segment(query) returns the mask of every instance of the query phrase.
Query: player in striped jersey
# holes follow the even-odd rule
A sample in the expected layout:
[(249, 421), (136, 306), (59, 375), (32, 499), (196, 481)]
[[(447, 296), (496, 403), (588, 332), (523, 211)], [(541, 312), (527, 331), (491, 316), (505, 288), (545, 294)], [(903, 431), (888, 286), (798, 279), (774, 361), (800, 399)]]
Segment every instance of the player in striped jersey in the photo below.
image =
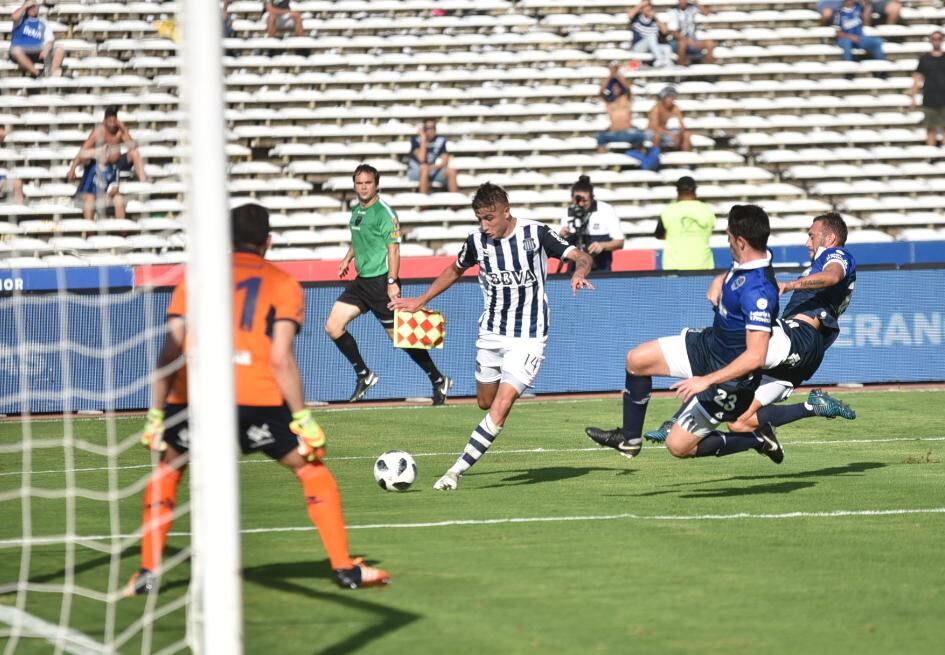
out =
[(484, 310), (479, 320), (476, 371), (478, 405), (488, 412), (472, 433), (464, 450), (453, 465), (433, 486), (438, 490), (455, 490), (459, 477), (484, 455), (501, 431), (514, 403), (525, 389), (533, 385), (543, 361), (549, 323), (548, 299), (545, 290), (549, 257), (572, 261), (576, 265), (571, 280), (572, 291), (594, 288), (586, 278), (592, 267), (592, 257), (568, 244), (551, 229), (541, 223), (512, 217), (507, 192), (501, 187), (487, 182), (479, 187), (471, 205), (481, 228), (468, 236), (456, 261), (448, 266), (419, 298), (396, 298), (390, 304), (393, 309), (416, 311), (455, 283), (466, 269), (479, 265), (479, 281), (484, 295)]

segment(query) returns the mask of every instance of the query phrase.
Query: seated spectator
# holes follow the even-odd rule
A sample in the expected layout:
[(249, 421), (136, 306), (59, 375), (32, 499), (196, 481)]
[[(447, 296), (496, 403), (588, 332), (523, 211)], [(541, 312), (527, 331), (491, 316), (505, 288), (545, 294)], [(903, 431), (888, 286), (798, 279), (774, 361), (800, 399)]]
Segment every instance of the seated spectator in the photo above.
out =
[(677, 7), (672, 8), (669, 12), (668, 28), (671, 35), (670, 45), (676, 51), (678, 64), (682, 66), (688, 66), (691, 58), (702, 58), (705, 63), (712, 63), (715, 44), (713, 40), (706, 39), (699, 34), (698, 27), (699, 14), (708, 15), (709, 9), (697, 2), (692, 4), (687, 0), (679, 0)]
[[(868, 14), (872, 16), (874, 15), (887, 24), (899, 24), (902, 8), (902, 3), (898, 0), (879, 0), (875, 2), (867, 3)], [(823, 25), (829, 25), (833, 24), (835, 14), (843, 4), (843, 0), (820, 0), (816, 6), (816, 10), (820, 13)]]
[(419, 182), (419, 192), (426, 194), (431, 192), (431, 184), (446, 186), (450, 192), (458, 192), (457, 171), (449, 166), (449, 156), (447, 152), (447, 137), (437, 135), (437, 121), (433, 119), (426, 119), (418, 130), (418, 135), (411, 137), (407, 174), (408, 179), (414, 182)]
[(619, 142), (642, 143), (644, 136), (642, 132), (632, 127), (632, 93), (630, 84), (624, 77), (620, 71), (618, 62), (612, 61), (609, 65), (609, 75), (601, 81), (599, 93), (605, 104), (610, 124), (607, 130), (599, 133), (597, 137), (598, 152), (607, 152), (606, 144), (613, 142)]
[(266, 17), (266, 32), (268, 37), (276, 37), (279, 24), (287, 19), (291, 20), (294, 24), (294, 34), (297, 36), (303, 36), (303, 21), (301, 13), (290, 9), (290, 0), (264, 0), (264, 10)]
[[(646, 138), (652, 142), (654, 146), (664, 149), (675, 149), (685, 151), (691, 150), (691, 134), (685, 126), (683, 111), (675, 102), (678, 93), (674, 87), (668, 86), (660, 91), (657, 101), (649, 112), (649, 120)], [(678, 126), (670, 127), (668, 122), (673, 118)]]
[(635, 52), (650, 52), (653, 57), (652, 63), (654, 67), (660, 68), (672, 65), (672, 48), (666, 43), (662, 41), (668, 33), (666, 26), (656, 17), (655, 9), (650, 0), (641, 0), (640, 4), (628, 11), (630, 23), (630, 28), (633, 33), (633, 42), (631, 50)]
[(59, 77), (62, 73), (62, 64), (65, 54), (64, 50), (54, 44), (54, 36), (52, 30), (46, 22), (39, 18), (39, 4), (37, 0), (28, 0), (12, 13), (13, 28), (9, 53), (9, 58), (32, 77), (38, 78), (40, 74), (35, 64), (43, 61), (43, 75)]
[(834, 21), (837, 35), (837, 41), (843, 52), (842, 58), (847, 61), (853, 61), (853, 48), (858, 47), (866, 50), (873, 59), (881, 60), (885, 59), (882, 37), (871, 36), (864, 34), (864, 26), (870, 25), (871, 19), (870, 14), (864, 10), (864, 6), (855, 0), (845, 0), (835, 15)]
[(234, 18), (229, 9), (229, 0), (223, 0), (222, 13), (223, 11), (222, 28), (222, 34), (224, 38), (233, 38), (236, 34), (233, 26)]
[(116, 217), (125, 218), (124, 200), (118, 188), (120, 173), (133, 168), (140, 182), (148, 182), (144, 164), (138, 146), (127, 127), (118, 119), (116, 106), (106, 107), (103, 122), (94, 128), (79, 150), (66, 176), (67, 181), (75, 181), (78, 166), (83, 164), (84, 170), (74, 197), (82, 199), (84, 217), (90, 219), (94, 217), (97, 204), (101, 198), (113, 204)]

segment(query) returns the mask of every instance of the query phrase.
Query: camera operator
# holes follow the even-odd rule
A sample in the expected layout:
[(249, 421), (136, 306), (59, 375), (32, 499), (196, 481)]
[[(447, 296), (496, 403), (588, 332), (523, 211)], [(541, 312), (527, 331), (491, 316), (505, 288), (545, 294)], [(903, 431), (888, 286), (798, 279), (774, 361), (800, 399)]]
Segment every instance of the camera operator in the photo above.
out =
[(621, 230), (619, 219), (613, 206), (608, 203), (594, 198), (593, 187), (588, 176), (582, 174), (571, 189), (571, 204), (568, 208), (566, 216), (559, 229), (560, 235), (573, 245), (591, 255), (594, 261), (593, 270), (608, 271), (612, 268), (613, 251), (621, 249), (624, 244), (624, 236)]

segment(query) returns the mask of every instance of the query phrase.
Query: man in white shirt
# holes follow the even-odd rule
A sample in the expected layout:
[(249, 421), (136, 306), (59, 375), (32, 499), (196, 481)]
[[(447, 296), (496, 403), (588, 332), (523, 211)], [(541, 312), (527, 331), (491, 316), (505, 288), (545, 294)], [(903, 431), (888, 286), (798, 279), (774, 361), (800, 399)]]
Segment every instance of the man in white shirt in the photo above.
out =
[(572, 187), (571, 196), (572, 203), (559, 227), (559, 234), (571, 244), (586, 252), (594, 258), (593, 270), (609, 271), (612, 267), (613, 251), (623, 249), (624, 237), (620, 225), (620, 221), (613, 206), (608, 203), (595, 199), (589, 176), (582, 175)]
[(697, 2), (691, 3), (687, 0), (679, 0), (678, 6), (669, 10), (667, 23), (671, 36), (670, 44), (676, 49), (678, 65), (687, 66), (691, 57), (703, 57), (703, 63), (713, 63), (713, 53), (716, 43), (712, 40), (703, 38), (698, 31), (698, 25), (699, 15), (708, 15), (709, 9)]

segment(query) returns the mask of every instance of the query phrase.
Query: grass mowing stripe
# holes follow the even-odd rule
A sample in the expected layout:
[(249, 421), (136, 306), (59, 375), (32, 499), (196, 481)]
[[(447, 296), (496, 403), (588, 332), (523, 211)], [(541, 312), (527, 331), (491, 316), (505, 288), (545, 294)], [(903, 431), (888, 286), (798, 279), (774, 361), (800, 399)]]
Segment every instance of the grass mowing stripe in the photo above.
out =
[[(675, 515), (644, 515), (629, 513), (601, 515), (528, 517), (514, 517), (490, 519), (462, 519), (428, 522), (347, 525), (347, 530), (372, 529), (404, 529), (511, 524), (563, 522), (633, 520), (638, 521), (719, 521), (752, 519), (757, 520), (778, 520), (804, 518), (836, 518), (893, 516), (917, 514), (945, 514), (945, 507), (856, 510), (831, 510), (812, 512), (763, 513), (759, 514), (742, 512), (729, 514)], [(22, 546), (27, 542), (30, 546), (59, 544), (81, 540), (100, 540), (135, 537), (135, 533), (118, 535), (97, 535), (36, 537), (28, 540), (14, 539), (0, 541), (0, 547)], [(241, 530), (242, 535), (318, 531), (313, 525), (267, 528), (246, 528)], [(189, 537), (192, 533), (185, 531), (169, 532), (170, 537)]]
[[(945, 437), (892, 437), (894, 438), (819, 440), (803, 441), (785, 440), (781, 443), (791, 446), (863, 444), (905, 442), (930, 442), (945, 441)], [(509, 454), (530, 454), (553, 453), (582, 452), (607, 452), (603, 447), (571, 448), (545, 448), (540, 447), (529, 449), (498, 449), (490, 453), (494, 455)], [(37, 471), (31, 471), (31, 475), (48, 474), (59, 474), (69, 472), (90, 472), (112, 470), (109, 466)], [(328, 462), (336, 461), (373, 460), (375, 456), (347, 456), (329, 457)], [(444, 452), (412, 453), (413, 457), (443, 457), (457, 454), (457, 451)], [(141, 464), (116, 467), (113, 470), (129, 470), (147, 468), (151, 468), (151, 464)], [(238, 462), (242, 465), (268, 463), (269, 459), (242, 459)], [(0, 472), (0, 477), (22, 475), (22, 471)], [(662, 445), (645, 445), (643, 449), (662, 449)]]

